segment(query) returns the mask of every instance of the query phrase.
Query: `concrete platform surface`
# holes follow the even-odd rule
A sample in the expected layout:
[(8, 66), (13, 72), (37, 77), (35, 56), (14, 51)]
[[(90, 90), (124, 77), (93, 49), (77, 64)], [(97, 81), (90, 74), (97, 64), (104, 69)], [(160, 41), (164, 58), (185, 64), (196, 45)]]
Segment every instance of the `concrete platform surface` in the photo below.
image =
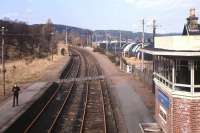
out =
[(14, 122), (32, 105), (46, 90), (51, 84), (52, 83), (42, 82), (38, 82), (29, 86), (25, 89), (21, 89), (19, 96), (19, 106), (12, 107), (13, 101), (13, 97), (10, 97), (1, 103), (0, 108), (0, 132), (2, 132), (4, 131)]
[[(154, 121), (153, 117), (148, 109), (145, 105), (143, 101), (141, 96), (135, 91), (137, 86), (138, 82), (133, 81), (130, 74), (127, 74), (120, 71), (120, 69), (115, 66), (107, 57), (107, 56), (101, 54), (97, 52), (92, 52), (92, 50), (88, 48), (87, 49), (95, 56), (103, 70), (105, 75), (104, 75), (108, 80), (109, 85), (110, 83), (111, 89), (111, 93), (115, 96), (116, 108), (119, 109), (122, 115), (122, 122), (119, 123), (121, 123), (120, 128), (127, 128), (123, 130), (119, 129), (120, 132), (135, 133), (139, 133), (141, 130), (139, 126), (139, 123), (144, 122), (154, 122)], [(140, 88), (139, 88), (137, 89), (142, 89)]]

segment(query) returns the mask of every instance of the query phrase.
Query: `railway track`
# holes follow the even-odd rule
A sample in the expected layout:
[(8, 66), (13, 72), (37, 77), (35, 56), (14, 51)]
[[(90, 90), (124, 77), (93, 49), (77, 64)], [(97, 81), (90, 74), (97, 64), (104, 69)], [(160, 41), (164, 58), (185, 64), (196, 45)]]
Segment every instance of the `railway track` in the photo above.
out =
[[(106, 87), (101, 83), (104, 81), (98, 80), (93, 80), (89, 81), (86, 81), (65, 83), (61, 83), (55, 92), (47, 103), (41, 111), (29, 125), (25, 129), (24, 133), (46, 132), (50, 133), (53, 132), (57, 133), (58, 132), (62, 132), (71, 133), (69, 132), (78, 133), (107, 133), (107, 116), (105, 112), (106, 111), (105, 104), (104, 92), (103, 88)], [(103, 75), (101, 69), (99, 65), (93, 56), (87, 52), (83, 50), (79, 49), (72, 49), (72, 51), (77, 56), (74, 56), (71, 65), (67, 68), (70, 70), (61, 75), (62, 78), (72, 78), (80, 76), (80, 77), (95, 76)]]
[[(80, 83), (79, 87), (76, 88), (71, 96), (71, 100), (70, 100), (69, 104), (65, 104), (68, 105), (64, 107), (63, 111), (58, 117), (58, 118), (52, 126), (52, 128), (48, 131), (51, 132), (73, 132), (78, 133), (89, 132), (93, 133), (94, 132), (106, 133), (106, 122), (105, 117), (104, 102), (102, 90), (101, 81), (99, 80), (97, 81), (87, 81), (83, 83)], [(97, 76), (101, 74), (98, 70), (97, 65), (93, 58), (85, 52), (84, 51), (78, 50), (79, 53), (84, 61), (86, 69), (86, 75), (84, 76)]]
[[(106, 122), (106, 118), (104, 107), (104, 100), (102, 90), (101, 81), (99, 80), (97, 81), (91, 81), (89, 82), (89, 86), (87, 89), (86, 95), (85, 106), (82, 121), (81, 126), (80, 133), (96, 133), (94, 132), (102, 133), (106, 133), (107, 131)], [(89, 64), (90, 70), (90, 75), (94, 76), (98, 76), (102, 74), (102, 73), (98, 66), (97, 62), (93, 57), (93, 56), (88, 55), (88, 53), (84, 51), (83, 50), (83, 54), (85, 54), (85, 57), (90, 57), (86, 60), (88, 60), (93, 63), (91, 63)]]
[[(72, 93), (73, 94), (71, 94), (68, 102), (61, 113), (59, 115), (55, 120), (52, 126), (49, 130), (48, 132), (75, 132), (79, 133), (81, 128), (83, 112), (84, 112), (84, 108), (86, 100), (86, 96), (88, 89), (89, 85), (87, 81), (85, 82), (79, 82), (75, 90), (74, 88)], [(90, 72), (89, 68), (90, 69), (88, 61), (85, 56), (84, 56), (79, 52), (81, 51), (76, 51), (76, 53), (78, 53), (81, 58), (83, 62), (82, 63), (84, 71), (85, 72), (84, 76), (90, 76), (89, 72)]]
[[(103, 110), (104, 121), (101, 122), (104, 122), (104, 126), (100, 129), (102, 130), (92, 130), (92, 133), (93, 132), (98, 131), (96, 132), (100, 132), (117, 133), (118, 131), (118, 126), (115, 118), (116, 116), (114, 115), (116, 115), (113, 110), (114, 106), (111, 101), (110, 96), (111, 98), (111, 94), (110, 89), (106, 81), (107, 80), (101, 80), (95, 84), (98, 84), (94, 87), (100, 86), (101, 92), (100, 92), (101, 94), (102, 102), (104, 106), (102, 106)], [(98, 62), (94, 56), (92, 56), (87, 52), (83, 51), (86, 57), (89, 57), (90, 59), (93, 63), (93, 74), (91, 75), (95, 75), (98, 76), (103, 75), (103, 72)], [(88, 130), (89, 128), (87, 130), (87, 132), (91, 132), (91, 130)], [(89, 125), (91, 126), (90, 123)], [(93, 122), (92, 124), (94, 124)]]
[[(63, 83), (59, 85), (59, 86), (51, 97), (46, 104), (41, 110), (31, 123), (27, 126), (24, 132), (25, 133), (45, 132), (49, 131), (58, 115), (62, 110), (72, 92), (73, 89), (76, 88), (76, 84), (77, 83), (73, 82), (69, 84)], [(71, 65), (70, 70), (66, 75), (66, 78), (77, 77), (79, 73), (80, 67), (80, 56), (79, 58), (78, 56), (74, 58)]]
[(91, 81), (90, 84), (87, 95), (87, 99), (85, 107), (84, 116), (83, 116), (84, 118), (82, 122), (81, 131), (81, 133), (101, 133), (106, 133), (106, 124), (105, 117), (104, 102), (102, 94), (102, 89), (101, 91), (100, 82), (102, 81)]

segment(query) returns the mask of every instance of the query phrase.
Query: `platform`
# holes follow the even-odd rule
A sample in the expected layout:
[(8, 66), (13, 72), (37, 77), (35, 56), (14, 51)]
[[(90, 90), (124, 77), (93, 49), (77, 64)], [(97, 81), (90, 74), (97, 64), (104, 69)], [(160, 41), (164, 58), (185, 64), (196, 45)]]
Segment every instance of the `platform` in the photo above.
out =
[(3, 132), (15, 122), (30, 106), (40, 97), (41, 97), (48, 88), (52, 83), (42, 82), (38, 82), (31, 85), (25, 89), (22, 88), (20, 93), (19, 96), (19, 106), (12, 107), (13, 101), (13, 97), (10, 97), (1, 103), (0, 110), (0, 132)]

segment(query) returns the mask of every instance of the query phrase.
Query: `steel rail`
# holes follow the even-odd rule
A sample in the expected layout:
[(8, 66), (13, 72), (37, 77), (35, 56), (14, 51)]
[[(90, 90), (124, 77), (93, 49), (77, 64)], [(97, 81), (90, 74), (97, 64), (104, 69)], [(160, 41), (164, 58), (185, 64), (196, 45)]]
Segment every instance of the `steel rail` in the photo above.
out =
[[(69, 96), (67, 96), (66, 100), (62, 107), (58, 113), (55, 119), (54, 120), (54, 121), (51, 127), (49, 128), (48, 133), (55, 132), (56, 128), (57, 128), (57, 124), (60, 124), (58, 123), (60, 118), (62, 119), (62, 116), (64, 112), (63, 113), (65, 106), (66, 108), (66, 103), (68, 98), (69, 100)], [(88, 76), (89, 74), (89, 64), (86, 58), (82, 53), (82, 52), (76, 49), (73, 49), (71, 50), (76, 52), (79, 57), (83, 65), (84, 63), (85, 65), (84, 67), (86, 71), (85, 72), (85, 76)], [(88, 90), (89, 85), (87, 81), (86, 80), (84, 87), (86, 86), (86, 95)], [(84, 90), (83, 88), (84, 91), (81, 93), (85, 93), (85, 88)], [(84, 101), (84, 105), (86, 103), (84, 99), (83, 101)], [(87, 98), (83, 98), (85, 99)]]
[(85, 103), (83, 104), (85, 104), (84, 108), (85, 106), (84, 110), (81, 124), (80, 133), (83, 133), (84, 124), (86, 113), (86, 108), (88, 104), (88, 98), (89, 88), (89, 84), (87, 81), (87, 85), (86, 94)]
[(56, 95), (61, 87), (63, 86), (61, 84), (56, 90), (55, 92), (48, 101), (45, 105), (33, 120), (28, 126), (25, 130), (24, 133), (27, 133), (31, 128), (37, 121), (41, 115), (45, 110), (50, 103)]
[(75, 82), (73, 82), (72, 86), (71, 86), (66, 98), (65, 98), (64, 102), (58, 112), (53, 122), (48, 130), (48, 133), (51, 133), (53, 131), (53, 127), (54, 128), (57, 121), (60, 115), (63, 110), (63, 109), (67, 102), (72, 92), (73, 87), (75, 86)]
[[(89, 86), (89, 82), (87, 80), (86, 86), (87, 84), (86, 93), (86, 94), (84, 106), (84, 110), (81, 123), (80, 133), (84, 132), (83, 131), (83, 128), (86, 114), (86, 109), (88, 102)], [(89, 69), (89, 65), (90, 66), (85, 56), (83, 56), (84, 59), (87, 65), (88, 71)], [(91, 75), (90, 74), (90, 73), (91, 72), (87, 71), (87, 76)]]
[[(101, 98), (103, 106), (103, 110), (104, 124), (104, 133), (107, 133), (107, 128), (106, 119), (105, 106), (104, 98), (103, 91), (103, 87), (102, 82), (103, 81), (99, 80), (101, 92)], [(98, 75), (101, 74), (101, 71), (99, 70), (100, 68), (98, 64), (96, 64), (96, 67), (95, 67)]]
[[(66, 74), (65, 74), (64, 78), (68, 78), (71, 71), (69, 71), (69, 70), (73, 70), (73, 67), (75, 63), (75, 59), (73, 57), (72, 59), (72, 64), (71, 64), (69, 69)], [(65, 69), (66, 69), (66, 68), (65, 67)], [(61, 76), (61, 78), (62, 78), (62, 77)]]
[[(80, 133), (83, 133), (84, 132), (85, 120), (86, 120), (87, 108), (89, 96), (89, 84), (88, 84), (86, 96), (85, 104), (84, 108), (85, 106), (82, 120), (81, 125)], [(104, 125), (104, 133), (108, 132), (107, 131), (106, 120), (105, 110), (105, 106), (102, 87), (101, 81), (99, 81), (100, 85), (100, 89), (101, 95), (100, 93), (101, 100), (101, 104), (104, 104), (102, 105), (103, 111), (103, 119), (104, 123), (103, 121)], [(94, 75), (95, 76), (100, 74), (100, 70), (99, 72), (97, 65), (95, 65), (96, 71)], [(93, 60), (94, 60), (94, 58), (90, 58)]]
[[(63, 83), (59, 85), (56, 90), (50, 98), (45, 105), (37, 115), (28, 126), (28, 128), (27, 126), (24, 132), (25, 133), (29, 132), (29, 131), (32, 127), (37, 121), (40, 117), (43, 112), (47, 109), (49, 105), (53, 100), (55, 97), (57, 93), (58, 95), (59, 90), (62, 88), (63, 84)], [(73, 63), (72, 64), (69, 71), (67, 73), (65, 77), (66, 79), (68, 77), (70, 72), (72, 72), (70, 70), (73, 70), (73, 66), (75, 65), (75, 61), (74, 60), (76, 59), (73, 59)], [(80, 64), (79, 63), (79, 67), (77, 71), (76, 75), (77, 77), (80, 68)], [(69, 88), (73, 88), (73, 84), (72, 86)]]
[[(55, 127), (56, 123), (58, 120), (58, 119), (60, 116), (62, 112), (64, 107), (69, 99), (71, 92), (72, 94), (72, 89), (74, 88), (72, 87), (71, 87), (68, 94), (67, 95), (67, 96), (64, 101), (64, 102), (58, 112), (51, 126), (48, 130), (48, 133), (51, 133), (52, 132), (54, 127)], [(81, 64), (79, 61), (79, 64), (76, 74), (78, 74), (80, 70), (80, 66)], [(73, 83), (73, 86), (75, 85), (75, 80)], [(79, 58), (80, 60), (80, 55)]]

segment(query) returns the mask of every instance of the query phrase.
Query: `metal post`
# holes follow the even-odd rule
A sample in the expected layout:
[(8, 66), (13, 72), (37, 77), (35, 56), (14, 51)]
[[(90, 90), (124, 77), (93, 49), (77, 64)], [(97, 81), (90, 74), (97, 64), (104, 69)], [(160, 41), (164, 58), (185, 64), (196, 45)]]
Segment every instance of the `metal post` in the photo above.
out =
[(175, 59), (171, 59), (173, 64), (172, 65), (172, 88), (173, 92), (175, 89), (175, 85), (176, 79), (175, 74), (176, 60)]
[(106, 34), (106, 52), (108, 52), (108, 38)]
[[(142, 48), (144, 48), (144, 41), (145, 43), (144, 34), (144, 18), (142, 21), (143, 32), (142, 33)], [(142, 71), (143, 73), (144, 65), (144, 53), (142, 51)]]
[(116, 54), (116, 46), (117, 44), (115, 42), (115, 56)]
[(108, 52), (108, 40), (107, 33), (105, 31), (106, 39), (106, 52)]
[(53, 45), (52, 43), (51, 50), (51, 59), (53, 62)]
[(121, 47), (121, 30), (120, 32), (120, 49)]
[(2, 74), (3, 78), (3, 93), (5, 97), (5, 92), (6, 94), (5, 89), (5, 71), (6, 73), (5, 67), (4, 54), (4, 44), (5, 46), (4, 41), (4, 37), (5, 27), (1, 27), (2, 41), (2, 70), (3, 74), (2, 72), (3, 76)]
[(90, 32), (88, 36), (89, 42), (89, 46), (92, 46), (91, 34)]
[(51, 46), (51, 59), (53, 62), (53, 51), (54, 39), (54, 34), (55, 33), (51, 32), (52, 41)]
[(153, 23), (153, 46), (155, 42), (155, 38), (154, 40), (155, 37), (156, 31), (156, 20), (154, 18)]
[(97, 44), (97, 36), (95, 32), (95, 41)]
[(66, 26), (66, 30), (65, 35), (66, 33), (65, 41), (67, 45), (68, 42), (68, 37), (67, 28), (67, 24)]
[(87, 45), (88, 47), (88, 33), (86, 33), (86, 37)]
[(91, 47), (92, 47), (94, 35), (95, 34), (91, 33)]
[(194, 88), (194, 61), (192, 60), (187, 62), (190, 62), (188, 63), (189, 65), (189, 69), (191, 70), (190, 74), (191, 78), (191, 88), (190, 93), (191, 91), (193, 95), (195, 91)]

